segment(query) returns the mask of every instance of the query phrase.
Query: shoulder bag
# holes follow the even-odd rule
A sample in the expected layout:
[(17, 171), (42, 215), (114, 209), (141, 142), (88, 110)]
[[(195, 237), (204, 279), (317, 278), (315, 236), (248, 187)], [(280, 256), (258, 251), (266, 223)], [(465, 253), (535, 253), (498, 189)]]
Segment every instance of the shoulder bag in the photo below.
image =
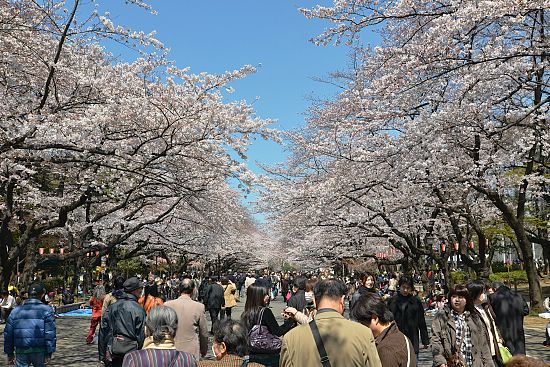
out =
[(250, 352), (257, 354), (276, 354), (280, 352), (282, 346), (282, 342), (281, 338), (273, 334), (268, 330), (267, 326), (262, 325), (263, 314), (265, 309), (265, 307), (260, 310), (258, 318), (258, 322), (253, 326), (248, 335), (249, 337)]
[(447, 360), (447, 367), (466, 367), (465, 361), (463, 359), (460, 354), (460, 349), (464, 340), (465, 332), (462, 333), (460, 344), (459, 342), (455, 348), (455, 350), (451, 356)]
[(410, 367), (410, 360), (411, 362), (410, 354), (410, 350), (409, 341), (405, 334), (402, 335), (404, 336), (407, 348), (407, 367)]
[(500, 342), (498, 342), (498, 351), (500, 355), (502, 363), (504, 364), (508, 363), (511, 358), (513, 357), (512, 354), (509, 349)]
[(129, 339), (126, 337), (121, 335), (117, 335), (113, 337), (111, 349), (111, 353), (113, 357), (122, 357), (131, 351), (138, 350), (138, 341)]
[(317, 326), (315, 320), (308, 322), (315, 340), (315, 341), (321, 361), (323, 367), (331, 367), (331, 364), (325, 349), (324, 344)]

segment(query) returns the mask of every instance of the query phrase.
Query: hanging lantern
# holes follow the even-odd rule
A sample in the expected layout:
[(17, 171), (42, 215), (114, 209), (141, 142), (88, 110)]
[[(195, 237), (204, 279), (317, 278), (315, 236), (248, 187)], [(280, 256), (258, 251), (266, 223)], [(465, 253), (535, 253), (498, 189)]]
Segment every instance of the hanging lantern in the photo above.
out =
[(469, 248), (473, 250), (474, 248), (474, 243), (475, 242), (471, 241), (469, 243)]
[(62, 246), (60, 249), (60, 255), (64, 255), (64, 249)]
[(44, 248), (40, 247), (42, 248), (37, 249), (40, 251), (38, 251), (40, 255), (43, 255), (44, 253)]
[(97, 258), (98, 255), (99, 257), (100, 252), (101, 251), (96, 251), (95, 253)]
[(86, 257), (89, 257), (90, 255), (90, 254), (88, 251), (86, 254)]
[(441, 245), (441, 252), (443, 252), (443, 254), (446, 250), (446, 245), (447, 244), (443, 243)]
[(459, 244), (460, 243), (456, 242), (455, 241), (454, 246), (455, 251), (457, 251), (458, 253), (459, 248)]
[(54, 254), (55, 253), (55, 249), (54, 248), (50, 248), (49, 251), (50, 254)]

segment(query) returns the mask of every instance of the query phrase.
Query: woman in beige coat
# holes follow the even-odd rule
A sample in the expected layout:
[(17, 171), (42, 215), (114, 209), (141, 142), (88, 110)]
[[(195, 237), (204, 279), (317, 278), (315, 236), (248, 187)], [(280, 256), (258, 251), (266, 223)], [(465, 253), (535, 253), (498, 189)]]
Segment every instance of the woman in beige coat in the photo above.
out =
[(449, 300), (449, 305), (437, 312), (432, 323), (432, 331), (431, 344), (434, 364), (433, 362), (433, 367), (447, 367), (447, 361), (455, 352), (462, 359), (467, 367), (494, 367), (491, 354), (483, 328), (481, 321), (476, 313), (467, 288), (462, 285), (458, 285), (450, 289), (448, 298)]
[(224, 295), (225, 307), (222, 311), (222, 319), (224, 315), (231, 320), (231, 315), (232, 309), (236, 304), (235, 293), (236, 295), (236, 288), (235, 284), (225, 277), (220, 281), (224, 291)]

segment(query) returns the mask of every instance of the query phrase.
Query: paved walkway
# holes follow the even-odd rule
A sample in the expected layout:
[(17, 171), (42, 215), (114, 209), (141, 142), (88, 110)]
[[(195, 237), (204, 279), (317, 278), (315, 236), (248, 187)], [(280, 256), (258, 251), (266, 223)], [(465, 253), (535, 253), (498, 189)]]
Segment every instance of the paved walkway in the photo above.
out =
[[(57, 327), (57, 350), (53, 357), (50, 366), (69, 367), (101, 366), (97, 360), (97, 345), (86, 345), (85, 340), (89, 327), (89, 319), (76, 317), (62, 317), (57, 319), (56, 323)], [(538, 329), (528, 328), (526, 331), (526, 345), (528, 354), (535, 357), (550, 359), (550, 349), (542, 346), (544, 339), (544, 328)], [(421, 350), (419, 367), (432, 367), (431, 354), (429, 350)], [(272, 309), (279, 322), (282, 322), (281, 312), (284, 308), (284, 304), (280, 298), (271, 304)], [(233, 311), (233, 318), (240, 318), (245, 303), (242, 301), (237, 304)], [(4, 326), (0, 325), (0, 343), (3, 347), (3, 332)], [(5, 365), (6, 357), (5, 354), (0, 358), (0, 367)], [(431, 319), (428, 318), (426, 323), (431, 324)], [(208, 358), (212, 358), (210, 348)]]

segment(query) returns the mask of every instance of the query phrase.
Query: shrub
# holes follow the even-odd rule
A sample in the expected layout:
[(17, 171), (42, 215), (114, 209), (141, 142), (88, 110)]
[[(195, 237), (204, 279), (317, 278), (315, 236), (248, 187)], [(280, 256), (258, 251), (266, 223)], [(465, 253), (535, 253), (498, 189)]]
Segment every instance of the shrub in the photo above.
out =
[(459, 271), (455, 272), (451, 272), (451, 277), (453, 281), (454, 284), (464, 284), (466, 280), (467, 276), (467, 273)]
[(508, 272), (502, 272), (494, 273), (489, 276), (489, 280), (492, 282), (496, 281), (500, 281), (509, 284), (513, 284), (526, 283), (528, 282), (526, 272), (523, 270), (516, 270)]

